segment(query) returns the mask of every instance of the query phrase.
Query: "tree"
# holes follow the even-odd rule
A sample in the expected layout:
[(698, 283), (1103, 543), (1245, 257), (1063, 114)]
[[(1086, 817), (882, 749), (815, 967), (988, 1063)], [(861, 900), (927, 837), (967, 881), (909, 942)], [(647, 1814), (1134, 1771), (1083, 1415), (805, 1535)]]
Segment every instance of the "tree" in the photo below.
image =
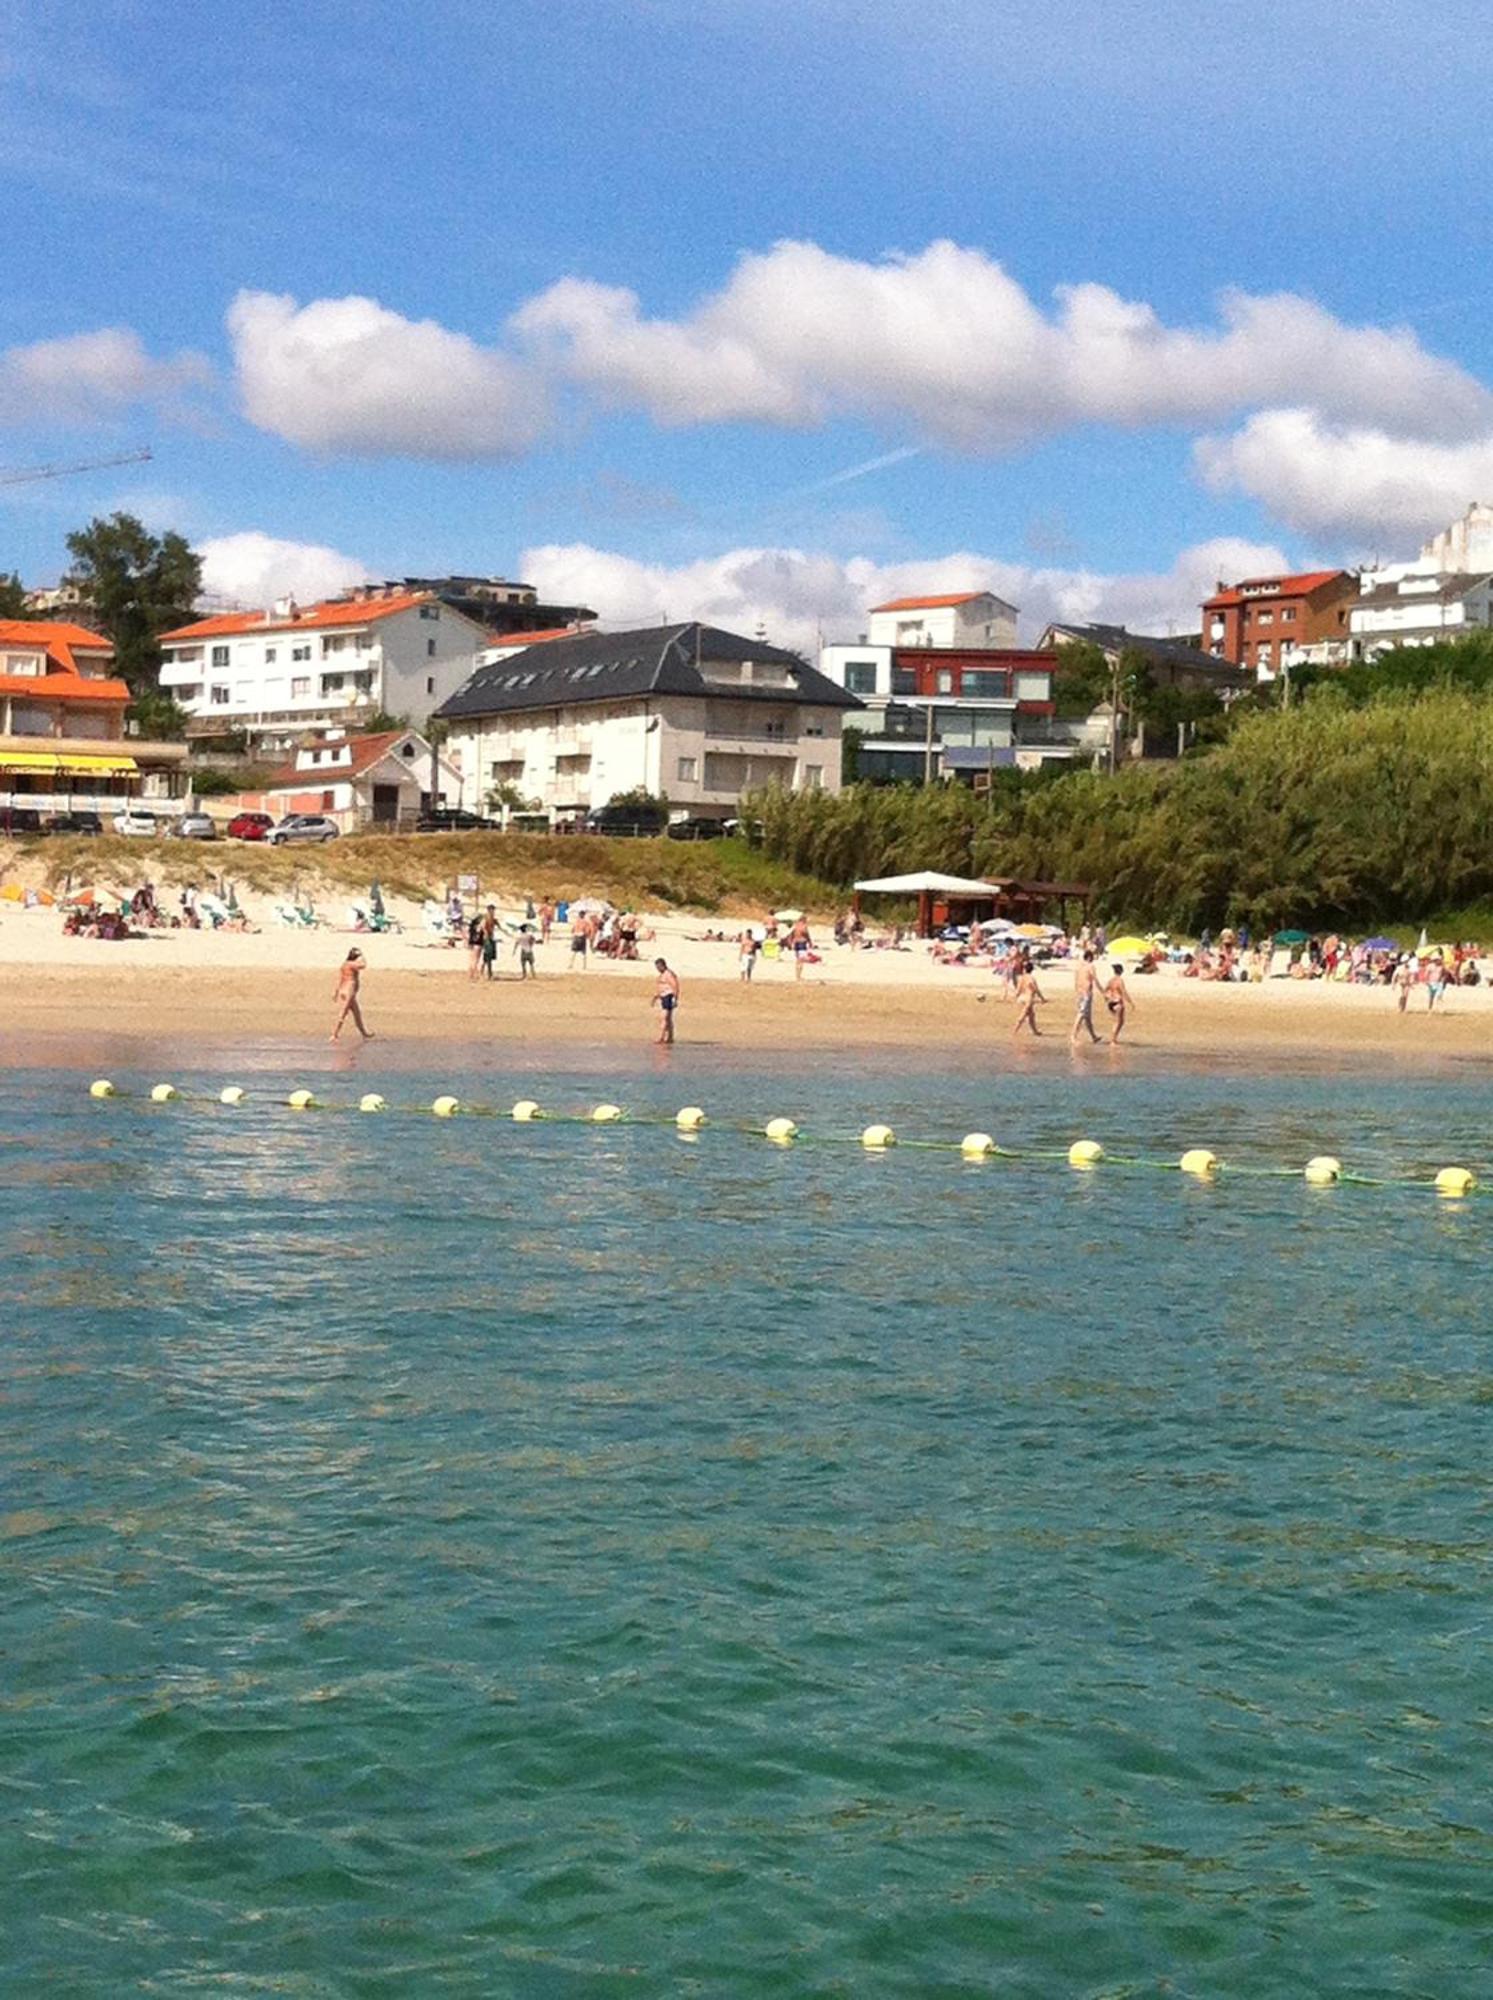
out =
[(0, 619), (28, 619), (34, 615), (27, 602), (27, 594), (16, 572), (0, 575)]
[(1057, 649), (1057, 662), (1052, 685), (1056, 716), (1066, 719), (1083, 719), (1111, 698), (1113, 674), (1104, 650), (1090, 641), (1065, 643)]
[(161, 659), (160, 634), (191, 620), (201, 585), (201, 560), (182, 536), (171, 531), (159, 538), (149, 533), (136, 517), (118, 512), (107, 518), (95, 517), (86, 528), (67, 535), (67, 545), (74, 562), (64, 579), (90, 608), (92, 616), (114, 645), (116, 670), (137, 697), (156, 690)]

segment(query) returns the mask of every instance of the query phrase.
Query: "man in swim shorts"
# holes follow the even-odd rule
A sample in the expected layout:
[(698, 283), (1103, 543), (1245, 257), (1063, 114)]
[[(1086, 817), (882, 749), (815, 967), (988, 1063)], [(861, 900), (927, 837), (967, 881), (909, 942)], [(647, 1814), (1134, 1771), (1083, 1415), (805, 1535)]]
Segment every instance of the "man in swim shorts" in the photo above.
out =
[(1092, 1043), (1096, 1044), (1101, 1040), (1093, 1024), (1093, 1010), (1098, 983), (1094, 967), (1094, 951), (1090, 948), (1084, 950), (1081, 960), (1075, 970), (1075, 995), (1076, 1009), (1069, 1045), (1076, 1046), (1082, 1033), (1086, 1029)]
[(680, 982), (677, 974), (670, 969), (663, 958), (656, 958), (655, 963), (658, 978), (652, 1002), (660, 1008), (661, 1019), (657, 1042), (661, 1044), (673, 1044), (675, 1037), (674, 1021), (680, 995)]

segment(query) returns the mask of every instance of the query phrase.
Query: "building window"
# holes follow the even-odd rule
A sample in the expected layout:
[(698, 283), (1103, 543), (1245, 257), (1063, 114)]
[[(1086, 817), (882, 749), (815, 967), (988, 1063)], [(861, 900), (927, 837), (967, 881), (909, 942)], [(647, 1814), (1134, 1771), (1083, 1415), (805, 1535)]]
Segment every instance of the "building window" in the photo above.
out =
[(266, 647), (264, 656), (266, 664), (272, 664), (276, 661), (277, 655), (277, 648), (272, 646)]
[(433, 604), (425, 604), (420, 607), (420, 618), (428, 620), (438, 620), (440, 616), (440, 606)]
[(988, 698), (1005, 696), (1008, 692), (1007, 675), (1000, 670), (965, 669), (962, 676), (962, 691), (964, 695)]
[(291, 657), (293, 662), (308, 662), (311, 658), (311, 648), (309, 644), (293, 646)]
[(1296, 618), (1296, 609), (1293, 607), (1282, 607), (1280, 614), (1282, 623), (1289, 622), (1294, 622)]
[(426, 692), (428, 696), (433, 696), (435, 692), (435, 681), (433, 676), (427, 676), (426, 681)]
[(892, 675), (892, 694), (905, 696), (917, 694), (917, 677), (915, 669), (894, 668)]
[(302, 699), (310, 696), (311, 689), (310, 677), (305, 676), (291, 678), (290, 689), (292, 699)]
[(876, 693), (876, 667), (874, 662), (847, 662), (845, 668), (845, 686), (848, 691), (857, 695), (867, 695)]
[(12, 675), (28, 677), (40, 677), (43, 671), (43, 660), (40, 654), (16, 654), (7, 656), (3, 661), (4, 671)]
[(953, 694), (954, 684), (952, 670), (944, 669), (938, 671), (936, 675), (936, 693), (943, 695)]
[(210, 663), (213, 668), (225, 668), (229, 665), (230, 657), (230, 648), (226, 645), (214, 645), (211, 650), (211, 659)]
[(1255, 614), (1256, 623), (1261, 626), (1273, 624), (1274, 615), (1272, 609), (1258, 608)]
[(216, 684), (211, 687), (210, 698), (211, 705), (218, 706), (228, 706), (230, 699), (230, 691), (228, 686), (223, 684)]
[(343, 692), (344, 676), (339, 673), (322, 674), (321, 681), (322, 694), (338, 693)]
[(427, 639), (427, 658), (434, 658), (437, 648), (437, 641), (433, 638)]
[(823, 778), (823, 767), (819, 765), (805, 765), (804, 770), (804, 788), (811, 790), (817, 790), (822, 788)]
[(686, 783), (693, 783), (697, 781), (697, 759), (692, 756), (682, 756), (678, 759), (677, 768), (677, 777), (679, 782)]
[(324, 790), (321, 794), (322, 811), (332, 811), (335, 803), (335, 790)]
[(808, 737), (822, 737), (824, 733), (824, 724), (820, 721), (809, 721), (804, 725), (803, 734)]

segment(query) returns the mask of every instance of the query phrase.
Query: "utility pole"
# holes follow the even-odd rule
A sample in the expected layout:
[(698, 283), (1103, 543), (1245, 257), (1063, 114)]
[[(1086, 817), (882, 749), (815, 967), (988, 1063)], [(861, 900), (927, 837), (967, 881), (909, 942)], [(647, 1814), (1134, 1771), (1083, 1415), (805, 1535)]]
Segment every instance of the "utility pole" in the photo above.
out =
[(925, 729), (924, 786), (931, 787), (933, 779), (934, 714), (931, 699), (925, 709)]
[(1116, 774), (1120, 706), (1120, 655), (1117, 650), (1113, 664), (1111, 678), (1111, 721), (1109, 745), (1109, 772), (1112, 777)]

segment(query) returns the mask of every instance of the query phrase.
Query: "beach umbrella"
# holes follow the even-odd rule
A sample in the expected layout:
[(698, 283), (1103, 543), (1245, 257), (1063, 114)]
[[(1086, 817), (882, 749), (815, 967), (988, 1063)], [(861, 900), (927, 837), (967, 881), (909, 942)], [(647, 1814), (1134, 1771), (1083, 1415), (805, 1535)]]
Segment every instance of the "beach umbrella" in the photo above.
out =
[(1363, 948), (1370, 952), (1385, 952), (1392, 951), (1398, 948), (1394, 940), (1382, 936), (1366, 939)]
[(1114, 940), (1107, 946), (1107, 955), (1142, 957), (1154, 948), (1150, 942), (1137, 936), (1131, 935)]
[(794, 923), (800, 920), (804, 914), (801, 910), (793, 909), (783, 909), (772, 913), (775, 921), (779, 922)]
[(1308, 943), (1309, 933), (1299, 929), (1288, 929), (1277, 931), (1274, 935), (1274, 943), (1278, 945), (1294, 945)]

